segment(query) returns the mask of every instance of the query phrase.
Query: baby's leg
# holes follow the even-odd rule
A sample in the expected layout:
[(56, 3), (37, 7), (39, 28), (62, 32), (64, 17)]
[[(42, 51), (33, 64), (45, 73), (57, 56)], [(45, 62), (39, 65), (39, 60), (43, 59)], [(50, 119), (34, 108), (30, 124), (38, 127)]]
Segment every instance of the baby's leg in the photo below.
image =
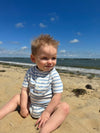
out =
[(58, 128), (56, 127), (58, 127), (62, 124), (69, 112), (69, 105), (65, 103), (60, 103), (57, 107), (56, 109), (47, 122), (43, 127), (42, 129), (41, 127), (40, 133), (50, 133), (56, 129)]
[(20, 106), (20, 94), (15, 95), (6, 105), (4, 105), (0, 110), (0, 119), (1, 119), (11, 112), (15, 110), (16, 109), (19, 104)]

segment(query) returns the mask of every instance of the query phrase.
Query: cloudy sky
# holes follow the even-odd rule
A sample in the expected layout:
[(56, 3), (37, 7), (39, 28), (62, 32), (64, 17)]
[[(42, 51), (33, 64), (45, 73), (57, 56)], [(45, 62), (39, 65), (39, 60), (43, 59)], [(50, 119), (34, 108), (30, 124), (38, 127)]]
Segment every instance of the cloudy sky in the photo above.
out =
[(56, 40), (60, 41), (60, 45), (58, 51), (58, 57), (67, 58), (100, 58), (100, 1), (98, 0), (0, 0), (0, 57), (29, 57), (31, 52), (30, 49), (31, 40), (35, 37), (39, 36), (41, 33), (45, 34), (49, 34), (55, 38)]

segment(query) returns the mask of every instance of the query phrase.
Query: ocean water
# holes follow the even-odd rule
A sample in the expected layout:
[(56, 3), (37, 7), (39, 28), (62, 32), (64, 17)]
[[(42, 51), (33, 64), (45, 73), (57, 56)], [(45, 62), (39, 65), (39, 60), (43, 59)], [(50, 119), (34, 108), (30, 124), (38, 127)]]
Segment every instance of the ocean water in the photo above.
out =
[[(56, 68), (64, 70), (73, 71), (77, 71), (75, 72), (79, 71), (87, 73), (91, 73), (100, 74), (100, 59), (78, 59), (74, 58), (76, 59), (63, 58), (59, 58), (58, 57), (57, 62)], [(9, 62), (14, 64), (29, 65), (29, 66), (33, 65), (33, 64), (30, 59), (31, 58), (21, 58), (17, 57), (19, 58), (13, 57), (15, 58), (11, 57), (0, 57), (0, 62), (3, 62), (1, 61), (5, 62), (9, 63)]]
[[(73, 67), (84, 68), (89, 68), (100, 69), (100, 59), (73, 59), (69, 58), (71, 59), (65, 58), (58, 58), (57, 61), (57, 66)], [(8, 61), (12, 62), (27, 63), (31, 63), (32, 64), (31, 60), (29, 59), (31, 58), (21, 58), (17, 57), (19, 58), (13, 57), (15, 58), (11, 57), (0, 57), (0, 61)]]
[(73, 67), (84, 68), (89, 68), (100, 69), (100, 59), (68, 59), (64, 58), (66, 59), (60, 58), (62, 59), (58, 59), (58, 64), (57, 62), (58, 66), (60, 65), (69, 67)]

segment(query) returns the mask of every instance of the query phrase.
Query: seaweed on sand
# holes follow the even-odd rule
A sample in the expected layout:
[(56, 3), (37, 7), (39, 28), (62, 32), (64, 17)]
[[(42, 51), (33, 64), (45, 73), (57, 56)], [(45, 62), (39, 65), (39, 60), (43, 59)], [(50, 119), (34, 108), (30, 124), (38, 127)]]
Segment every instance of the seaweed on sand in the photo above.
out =
[(0, 70), (0, 72), (6, 72), (6, 70)]
[(81, 95), (87, 94), (87, 91), (84, 89), (73, 89), (72, 92), (78, 97)]

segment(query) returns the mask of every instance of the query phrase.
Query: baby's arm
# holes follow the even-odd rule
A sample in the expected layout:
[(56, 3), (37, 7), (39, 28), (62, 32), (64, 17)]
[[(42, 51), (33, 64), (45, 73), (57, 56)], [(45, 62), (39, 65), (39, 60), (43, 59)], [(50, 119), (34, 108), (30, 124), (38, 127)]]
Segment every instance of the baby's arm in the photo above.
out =
[(49, 112), (50, 114), (51, 115), (54, 111), (58, 104), (60, 103), (61, 99), (61, 93), (59, 93), (55, 94), (52, 98), (51, 101), (48, 105), (45, 111)]
[(60, 102), (61, 98), (61, 93), (58, 93), (54, 95), (47, 107), (38, 120), (37, 119), (36, 125), (38, 125), (38, 128), (42, 128), (40, 127), (43, 126), (49, 118), (52, 113), (53, 113), (57, 106)]
[(20, 113), (22, 117), (27, 117), (29, 113), (28, 108), (28, 89), (23, 87), (22, 86), (21, 94), (21, 98), (20, 103), (21, 101), (20, 105), (20, 109), (21, 107)]

